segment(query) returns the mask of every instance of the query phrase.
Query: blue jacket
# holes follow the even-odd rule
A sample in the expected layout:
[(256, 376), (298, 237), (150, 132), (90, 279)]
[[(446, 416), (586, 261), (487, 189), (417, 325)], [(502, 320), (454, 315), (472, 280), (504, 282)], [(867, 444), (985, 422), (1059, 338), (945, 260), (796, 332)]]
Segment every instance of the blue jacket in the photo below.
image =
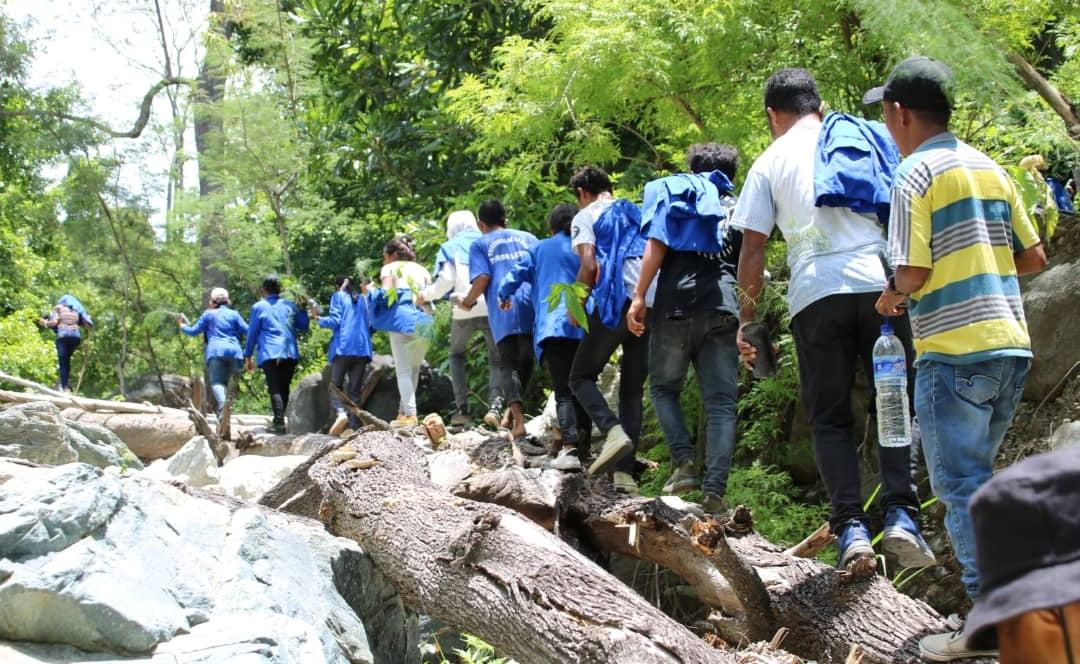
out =
[(1060, 211), (1070, 212), (1074, 212), (1073, 204), (1068, 192), (1063, 184), (1053, 177), (1046, 177), (1045, 180), (1053, 195), (1055, 204)]
[(245, 358), (252, 357), (257, 347), (257, 360), (260, 367), (269, 360), (283, 359), (300, 359), (296, 333), (308, 332), (310, 322), (308, 314), (291, 301), (284, 299), (277, 295), (270, 295), (256, 303), (251, 309), (246, 345), (244, 354)]
[(846, 207), (857, 213), (876, 214), (880, 223), (888, 225), (890, 205), (890, 190), (900, 159), (899, 151), (884, 124), (839, 113), (830, 113), (824, 120), (817, 144), (814, 172), (814, 186), (815, 204), (819, 207)]
[(531, 284), (533, 303), (533, 331), (534, 357), (541, 361), (543, 341), (550, 338), (581, 339), (584, 334), (582, 329), (572, 325), (565, 301), (561, 299), (555, 310), (550, 310), (547, 302), (554, 284), (575, 282), (581, 261), (572, 249), (570, 236), (564, 233), (558, 234), (535, 244), (504, 277), (498, 289), (498, 301), (509, 301), (523, 284)]
[(538, 241), (532, 234), (519, 230), (502, 228), (484, 235), (474, 242), (470, 250), (469, 274), (471, 283), (481, 276), (489, 276), (489, 282), (484, 292), (488, 306), (488, 321), (496, 343), (509, 336), (529, 332), (534, 318), (533, 306), (544, 306), (532, 298), (531, 286), (523, 285), (514, 296), (514, 307), (506, 313), (497, 307), (498, 290), (503, 279)]
[(598, 280), (592, 291), (592, 305), (598, 313), (601, 321), (606, 327), (614, 329), (618, 327), (625, 301), (631, 294), (627, 293), (622, 274), (623, 264), (628, 259), (644, 256), (645, 238), (641, 231), (641, 210), (633, 203), (624, 199), (616, 199), (600, 216), (595, 223), (593, 229), (596, 240), (596, 256), (599, 266)]
[(647, 238), (656, 239), (673, 250), (717, 254), (723, 250), (722, 225), (728, 214), (722, 203), (721, 196), (731, 191), (734, 186), (722, 171), (714, 171), (710, 173), (690, 174), (686, 173), (673, 175), (653, 180), (645, 185), (643, 209), (641, 218), (642, 230)]
[(369, 291), (369, 302), (371, 318), (371, 326), (377, 331), (395, 332), (412, 335), (425, 326), (432, 323), (432, 316), (427, 313), (413, 302), (413, 291), (407, 288), (399, 288), (394, 303), (390, 303), (386, 290), (382, 288), (376, 288)]
[(215, 309), (207, 309), (193, 325), (181, 326), (181, 331), (190, 336), (205, 334), (205, 360), (221, 358), (241, 360), (244, 356), (241, 340), (248, 332), (248, 325), (239, 313), (224, 304)]
[(349, 292), (339, 290), (334, 293), (331, 299), (328, 315), (319, 317), (317, 321), (319, 327), (334, 330), (328, 349), (328, 361), (332, 362), (337, 356), (370, 358), (372, 354), (369, 317), (368, 312), (368, 301), (366, 297), (358, 294), (355, 302)]

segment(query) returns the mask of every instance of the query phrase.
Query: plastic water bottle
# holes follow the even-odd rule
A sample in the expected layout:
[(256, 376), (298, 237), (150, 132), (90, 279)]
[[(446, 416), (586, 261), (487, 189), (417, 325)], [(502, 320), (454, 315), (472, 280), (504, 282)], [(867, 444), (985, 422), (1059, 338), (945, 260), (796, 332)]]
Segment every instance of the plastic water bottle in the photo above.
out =
[(887, 322), (881, 326), (881, 335), (874, 345), (873, 357), (874, 382), (876, 390), (877, 423), (879, 444), (884, 447), (903, 447), (911, 444), (911, 428), (907, 390), (907, 373), (904, 348), (900, 340), (896, 337), (890, 324)]

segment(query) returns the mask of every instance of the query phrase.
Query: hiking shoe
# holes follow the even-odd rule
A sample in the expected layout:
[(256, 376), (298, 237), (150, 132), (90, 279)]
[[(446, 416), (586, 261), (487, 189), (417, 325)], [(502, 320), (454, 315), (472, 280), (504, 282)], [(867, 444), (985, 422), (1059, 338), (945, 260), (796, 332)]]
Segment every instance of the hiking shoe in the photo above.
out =
[(286, 434), (286, 426), (284, 422), (278, 422), (276, 421), (271, 424), (270, 428), (270, 432), (276, 434)]
[(618, 492), (636, 496), (639, 495), (639, 488), (632, 475), (625, 472), (617, 471), (612, 474), (612, 482), (614, 489)]
[(989, 649), (983, 650), (974, 649), (970, 647), (968, 641), (962, 634), (962, 621), (961, 628), (953, 632), (934, 634), (929, 635), (920, 640), (919, 645), (920, 656), (924, 659), (936, 662), (947, 662), (958, 659), (985, 657), (998, 657), (998, 651)]
[(348, 417), (344, 411), (338, 411), (335, 419), (328, 432), (329, 436), (338, 436), (348, 427)]
[(468, 426), (470, 423), (470, 419), (465, 409), (463, 408), (458, 408), (450, 418), (450, 426)]
[[(858, 575), (865, 573), (863, 561), (869, 560), (874, 565), (870, 567), (871, 573), (876, 567), (875, 555), (872, 545), (869, 531), (864, 523), (858, 520), (853, 520), (846, 525), (840, 533), (837, 540), (837, 545), (840, 553), (837, 567), (841, 570), (851, 572)], [(860, 563), (859, 569), (852, 569), (853, 563)]]
[(588, 474), (592, 476), (603, 472), (620, 459), (633, 450), (633, 443), (626, 434), (621, 425), (616, 424), (607, 433), (603, 447), (596, 459), (589, 467)]
[(389, 423), (391, 427), (398, 428), (418, 426), (419, 422), (417, 416), (400, 415)]
[(483, 419), (484, 424), (491, 428), (498, 429), (501, 421), (503, 406), (503, 402), (501, 398), (493, 399), (489, 408)]
[(730, 511), (723, 497), (710, 493), (706, 494), (701, 504), (702, 508), (706, 513), (714, 515), (725, 515)]
[(699, 488), (699, 483), (696, 466), (692, 461), (687, 461), (679, 464), (663, 488), (663, 493), (669, 495), (696, 490)]
[(905, 509), (898, 507), (892, 507), (886, 513), (882, 547), (885, 552), (895, 555), (901, 567), (906, 568), (925, 567), (937, 564), (935, 556), (921, 534), (918, 526)]
[(576, 447), (562, 447), (557, 456), (551, 463), (551, 467), (558, 470), (567, 471), (578, 471), (582, 470), (582, 465)]

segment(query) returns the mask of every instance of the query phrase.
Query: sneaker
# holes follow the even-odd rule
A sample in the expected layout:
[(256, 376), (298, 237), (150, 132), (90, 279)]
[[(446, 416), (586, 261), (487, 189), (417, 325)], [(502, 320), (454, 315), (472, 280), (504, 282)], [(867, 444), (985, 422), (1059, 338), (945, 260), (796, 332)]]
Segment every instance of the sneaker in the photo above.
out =
[(884, 551), (895, 555), (901, 567), (906, 568), (926, 567), (937, 564), (935, 556), (921, 534), (918, 526), (905, 509), (898, 507), (891, 507), (886, 514), (882, 546)]
[(344, 411), (338, 411), (336, 418), (330, 428), (328, 434), (331, 436), (338, 436), (348, 427), (348, 417)]
[(860, 569), (850, 569), (853, 564), (869, 560), (873, 565), (869, 568), (871, 572), (876, 568), (875, 554), (872, 545), (869, 531), (864, 523), (854, 519), (846, 525), (840, 533), (837, 540), (837, 545), (840, 553), (838, 565), (838, 569), (860, 575), (866, 572), (864, 563), (859, 565)]
[(636, 496), (639, 495), (639, 488), (632, 475), (625, 472), (617, 471), (612, 474), (612, 481), (614, 489), (618, 492)]
[(692, 461), (688, 461), (679, 464), (663, 488), (663, 493), (669, 495), (696, 490), (700, 487), (698, 478), (696, 465)]
[(608, 431), (601, 451), (594, 462), (589, 466), (588, 473), (591, 477), (603, 472), (620, 459), (633, 450), (633, 444), (621, 426), (617, 424)]
[(275, 434), (286, 434), (286, 426), (284, 422), (273, 422), (270, 427), (270, 431)]
[(723, 497), (710, 493), (706, 494), (701, 504), (703, 510), (707, 513), (714, 515), (724, 515), (730, 511)]
[[(947, 662), (960, 659), (998, 656), (998, 650), (978, 650), (970, 647), (967, 639), (963, 636), (961, 620), (960, 628), (952, 632), (929, 635), (920, 640), (919, 645), (920, 656), (926, 660), (937, 662)], [(954, 617), (950, 615), (950, 621)]]
[(563, 447), (559, 452), (557, 456), (551, 463), (551, 467), (558, 470), (567, 471), (578, 471), (582, 470), (582, 466), (576, 447)]
[(412, 416), (400, 415), (389, 423), (392, 428), (398, 428), (418, 426), (419, 422), (417, 416), (413, 415)]
[(450, 426), (468, 426), (470, 423), (470, 419), (465, 409), (463, 408), (458, 408), (450, 418)]
[(495, 429), (499, 428), (503, 407), (503, 403), (501, 398), (497, 398), (492, 401), (488, 410), (483, 419), (484, 424), (491, 428)]

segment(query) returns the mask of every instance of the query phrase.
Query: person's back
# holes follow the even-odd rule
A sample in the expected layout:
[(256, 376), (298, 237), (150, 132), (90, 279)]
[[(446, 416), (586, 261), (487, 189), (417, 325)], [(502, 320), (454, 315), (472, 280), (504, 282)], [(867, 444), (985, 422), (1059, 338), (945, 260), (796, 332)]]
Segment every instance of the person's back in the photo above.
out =
[[(490, 274), (490, 279), (485, 290), (485, 297), (488, 302), (497, 302), (498, 287), (517, 262), (537, 243), (536, 237), (530, 233), (516, 229), (500, 228), (484, 235), (472, 245), (470, 268), (473, 275), (480, 273)], [(530, 285), (525, 284), (519, 289), (515, 297), (514, 305), (508, 312), (489, 306), (489, 319), (496, 343), (510, 335), (531, 332), (534, 301)]]
[(206, 352), (206, 358), (225, 357), (236, 359), (243, 359), (243, 349), (239, 340), (246, 334), (247, 325), (236, 311), (224, 305), (215, 308), (205, 310), (201, 316), (204, 320), (202, 326), (207, 345)]
[(367, 299), (358, 293), (353, 293), (347, 290), (337, 290), (331, 298), (331, 311), (341, 317), (334, 321), (335, 326), (328, 352), (328, 360), (332, 362), (336, 356), (361, 357), (371, 357), (370, 324), (367, 307)]
[(581, 328), (570, 326), (565, 301), (560, 301), (554, 310), (549, 310), (548, 302), (555, 285), (573, 283), (580, 266), (580, 259), (572, 250), (570, 236), (562, 232), (540, 241), (531, 251), (535, 265), (536, 277), (532, 294), (534, 302), (534, 340), (537, 344), (542, 339), (550, 337), (580, 338), (582, 334)]
[[(270, 295), (253, 305), (251, 317), (253, 324), (256, 318), (259, 322), (259, 336), (257, 340), (260, 352), (259, 359), (260, 366), (264, 360), (286, 358), (295, 359), (299, 357), (296, 335), (298, 321), (302, 313), (293, 302), (276, 295)], [(305, 322), (307, 317), (303, 315)]]

